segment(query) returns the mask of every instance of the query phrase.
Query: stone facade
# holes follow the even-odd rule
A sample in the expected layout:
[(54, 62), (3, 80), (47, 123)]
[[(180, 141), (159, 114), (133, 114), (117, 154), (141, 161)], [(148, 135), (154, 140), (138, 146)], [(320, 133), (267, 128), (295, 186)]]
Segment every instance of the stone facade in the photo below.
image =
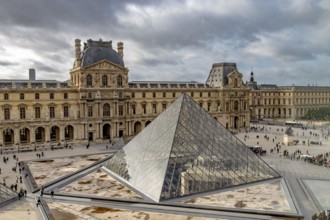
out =
[(249, 100), (249, 104), (251, 112), (251, 119), (269, 119), (292, 120), (298, 120), (305, 116), (309, 109), (318, 109), (324, 107), (330, 107), (330, 87), (310, 86), (294, 86), (296, 85), (289, 86), (265, 85), (258, 85), (254, 82), (250, 80), (247, 84), (251, 89)]
[(253, 80), (243, 84), (243, 75), (238, 71), (235, 63), (214, 63), (205, 83), (189, 82), (135, 81), (129, 82), (129, 70), (124, 64), (124, 45), (121, 41), (117, 45), (117, 52), (112, 47), (112, 42), (94, 41), (88, 40), (81, 51), (81, 43), (78, 38), (75, 42), (75, 61), (70, 72), (70, 80), (66, 82), (51, 80), (0, 80), (0, 146), (42, 146), (55, 144), (96, 142), (101, 143), (118, 140), (121, 136), (128, 140), (138, 133), (182, 94), (187, 93), (203, 108), (228, 129), (234, 132), (249, 129), (250, 118), (296, 118), (304, 115), (309, 108), (314, 108), (318, 105), (325, 106), (329, 105), (330, 99), (330, 88), (314, 87), (284, 87), (257, 85)]

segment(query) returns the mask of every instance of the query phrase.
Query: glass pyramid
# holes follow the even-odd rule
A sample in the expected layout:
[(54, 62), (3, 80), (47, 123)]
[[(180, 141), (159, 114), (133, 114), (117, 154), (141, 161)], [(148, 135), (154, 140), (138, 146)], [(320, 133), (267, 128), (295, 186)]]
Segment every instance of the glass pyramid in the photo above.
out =
[(192, 99), (188, 95), (184, 94), (124, 147), (113, 156), (105, 165), (109, 172), (123, 182), (154, 201), (159, 202), (163, 200), (212, 191), (228, 187), (279, 177), (279, 174), (249, 149)]

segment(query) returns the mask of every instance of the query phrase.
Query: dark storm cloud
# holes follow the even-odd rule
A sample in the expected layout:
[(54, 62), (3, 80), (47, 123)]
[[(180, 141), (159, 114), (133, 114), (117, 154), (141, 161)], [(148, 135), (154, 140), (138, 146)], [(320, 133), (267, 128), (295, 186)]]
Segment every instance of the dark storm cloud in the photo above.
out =
[[(253, 41), (257, 39), (255, 35), (261, 32), (271, 32), (281, 30), (291, 26), (308, 25), (315, 24), (326, 11), (314, 4), (308, 5), (299, 12), (290, 11), (286, 8), (288, 5), (287, 1), (281, 1), (285, 7), (281, 4), (267, 1), (249, 1), (251, 4), (248, 11), (238, 8), (231, 13), (227, 14), (220, 14), (211, 13), (207, 10), (203, 11), (194, 11), (184, 10), (171, 14), (166, 20), (162, 22), (162, 26), (157, 26), (151, 19), (155, 17), (145, 15), (145, 25), (139, 26), (121, 24), (121, 32), (147, 46), (175, 49), (188, 46), (204, 46), (215, 41), (220, 41), (226, 39), (237, 40), (241, 42), (241, 46), (250, 41)], [(165, 7), (169, 3), (165, 3), (159, 7)], [(223, 8), (218, 11), (227, 10)], [(126, 12), (129, 16), (130, 11)]]
[[(130, 70), (130, 75), (134, 78), (143, 80), (148, 79), (194, 80), (204, 82), (212, 63), (222, 61), (228, 57), (244, 68), (240, 71), (249, 72), (251, 66), (260, 67), (260, 71), (267, 71), (263, 74), (273, 74), (276, 81), (280, 73), (286, 72), (289, 80), (294, 79), (296, 72), (306, 73), (299, 66), (301, 61), (316, 62), (308, 67), (313, 66), (313, 70), (320, 72), (322, 66), (314, 64), (319, 62), (319, 55), (330, 56), (330, 46), (327, 42), (330, 36), (329, 13), (329, 7), (326, 0), (290, 0), (266, 1), (262, 0), (238, 1), (202, 1), (155, 1), (151, 0), (127, 1), (101, 0), (93, 1), (87, 0), (59, 1), (41, 0), (22, 1), (18, 0), (5, 0), (0, 2), (0, 43), (0, 60), (6, 60), (12, 46), (23, 48), (36, 56), (35, 61), (30, 62), (37, 71), (46, 76), (52, 71), (52, 77), (69, 78), (68, 72), (74, 62), (74, 38), (80, 38), (83, 42), (91, 38), (118, 41), (123, 41), (125, 45), (125, 63)], [(273, 70), (280, 67), (284, 67), (282, 71)]]

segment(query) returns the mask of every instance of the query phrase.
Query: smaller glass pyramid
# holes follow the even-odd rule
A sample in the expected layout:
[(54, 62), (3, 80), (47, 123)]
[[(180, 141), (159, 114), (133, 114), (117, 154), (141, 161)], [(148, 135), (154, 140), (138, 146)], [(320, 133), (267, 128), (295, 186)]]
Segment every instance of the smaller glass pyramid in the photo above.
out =
[(278, 173), (257, 156), (193, 100), (188, 95), (184, 94), (123, 148), (110, 159), (105, 165), (111, 174), (144, 195), (157, 202), (167, 199), (207, 192), (238, 185), (279, 177)]

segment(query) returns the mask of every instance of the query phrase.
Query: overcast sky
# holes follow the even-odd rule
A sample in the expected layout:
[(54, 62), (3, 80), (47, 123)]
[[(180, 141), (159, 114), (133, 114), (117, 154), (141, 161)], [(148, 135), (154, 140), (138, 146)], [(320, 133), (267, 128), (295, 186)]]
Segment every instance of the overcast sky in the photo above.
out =
[(48, 79), (67, 80), (74, 61), (74, 39), (79, 38), (83, 42), (89, 39), (108, 41), (112, 40), (115, 49), (118, 41), (124, 42), (124, 62), (129, 71), (129, 80), (172, 80), (205, 82), (213, 63), (222, 62), (236, 62), (239, 70), (244, 76), (244, 81), (248, 80), (252, 68), (257, 82), (282, 85), (317, 85), (330, 86), (329, 68), (330, 60), (330, 0), (217, 0), (156, 1), (150, 0), (117, 1), (113, 0), (31, 0), (27, 1), (17, 0), (0, 0), (0, 78), (28, 79), (28, 68), (36, 68), (37, 79)]

